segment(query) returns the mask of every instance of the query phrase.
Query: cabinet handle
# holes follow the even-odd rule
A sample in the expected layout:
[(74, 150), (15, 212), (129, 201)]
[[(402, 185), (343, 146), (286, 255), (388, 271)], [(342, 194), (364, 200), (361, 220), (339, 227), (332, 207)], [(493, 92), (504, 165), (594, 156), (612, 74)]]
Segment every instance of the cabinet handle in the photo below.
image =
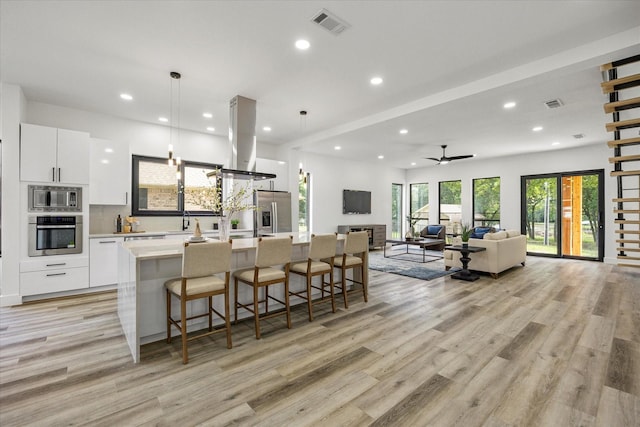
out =
[(125, 192), (125, 205), (128, 204), (128, 192)]
[(61, 182), (61, 168), (58, 168), (58, 182)]
[(99, 241), (100, 244), (111, 243), (116, 243), (116, 241)]
[(52, 167), (52, 182), (55, 182), (55, 167)]
[(56, 273), (48, 274), (45, 276), (49, 277), (56, 276), (66, 275), (66, 273), (64, 272), (60, 273)]
[(55, 263), (53, 264), (46, 264), (47, 267), (58, 266), (63, 266), (67, 264), (65, 263)]

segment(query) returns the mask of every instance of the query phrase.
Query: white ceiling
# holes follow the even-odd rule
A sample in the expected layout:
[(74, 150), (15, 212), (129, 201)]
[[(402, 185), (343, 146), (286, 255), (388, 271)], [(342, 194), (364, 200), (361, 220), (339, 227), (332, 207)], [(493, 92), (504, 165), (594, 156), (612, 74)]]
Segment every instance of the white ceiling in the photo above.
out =
[[(600, 143), (608, 138), (602, 104), (608, 100), (600, 91), (601, 75), (597, 65), (640, 53), (640, 1), (81, 1), (0, 1), (1, 80), (22, 86), (26, 99), (158, 124), (157, 117), (170, 115), (171, 71), (181, 72), (180, 127), (206, 133), (205, 126), (214, 126), (218, 135), (226, 135), (228, 127), (228, 101), (238, 94), (258, 101), (258, 141), (336, 156), (376, 162), (380, 153), (388, 165), (403, 168), (431, 166), (434, 162), (421, 158), (441, 156), (440, 144), (448, 144), (448, 156), (476, 153), (479, 158)], [(352, 25), (338, 37), (309, 21), (323, 7)], [(542, 103), (553, 98), (561, 98), (566, 106), (550, 111)], [(302, 53), (293, 46), (298, 37), (309, 40), (312, 48)], [(375, 88), (368, 83), (373, 75), (383, 76), (385, 83)], [(134, 95), (133, 102), (124, 102), (118, 97), (123, 91)], [(503, 110), (504, 101), (517, 101), (516, 109)], [(545, 127), (540, 133), (530, 131), (535, 124)], [(212, 112), (213, 119), (202, 118), (203, 111)], [(410, 131), (404, 137), (398, 133), (402, 127)], [(269, 134), (261, 130), (266, 124), (273, 129)], [(573, 134), (585, 134), (581, 140), (573, 139)], [(298, 111), (309, 111), (304, 119)]]

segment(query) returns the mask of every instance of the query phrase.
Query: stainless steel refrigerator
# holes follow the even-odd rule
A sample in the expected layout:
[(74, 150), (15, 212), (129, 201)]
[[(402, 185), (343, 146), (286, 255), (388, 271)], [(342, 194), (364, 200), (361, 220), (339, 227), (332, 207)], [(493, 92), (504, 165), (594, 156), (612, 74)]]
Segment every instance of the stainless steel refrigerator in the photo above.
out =
[(254, 212), (254, 236), (258, 237), (275, 233), (292, 232), (292, 224), (291, 193), (282, 191), (274, 191), (256, 190), (254, 193), (254, 204), (257, 208)]

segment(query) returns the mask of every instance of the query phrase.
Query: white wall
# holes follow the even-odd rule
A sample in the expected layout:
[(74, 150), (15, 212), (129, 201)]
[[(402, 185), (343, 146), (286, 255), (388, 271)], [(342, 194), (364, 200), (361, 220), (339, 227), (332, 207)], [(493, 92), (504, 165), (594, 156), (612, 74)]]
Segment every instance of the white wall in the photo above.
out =
[(2, 216), (2, 264), (0, 286), (0, 307), (22, 303), (19, 294), (19, 265), (21, 238), (20, 240), (20, 227), (15, 226), (21, 222), (20, 213), (20, 207), (23, 202), (20, 196), (19, 167), (19, 125), (25, 116), (26, 100), (20, 87), (13, 85), (2, 83), (0, 93), (1, 106), (0, 111), (0, 137), (2, 141), (2, 190), (1, 194)]
[(438, 185), (439, 181), (462, 180), (462, 204), (463, 220), (471, 223), (472, 211), (472, 180), (476, 178), (501, 177), (501, 228), (520, 229), (520, 212), (521, 206), (520, 177), (526, 175), (605, 169), (605, 262), (615, 263), (615, 236), (613, 232), (613, 216), (611, 199), (616, 195), (616, 180), (609, 177), (610, 166), (607, 159), (613, 154), (604, 142), (576, 149), (559, 150), (551, 150), (547, 152), (497, 158), (484, 160), (480, 157), (422, 169), (407, 170), (407, 183), (429, 182), (430, 223), (438, 223)]
[[(311, 208), (312, 232), (319, 233), (337, 232), (337, 225), (376, 224), (386, 224), (388, 237), (391, 232), (391, 183), (404, 182), (405, 176), (405, 170), (369, 163), (345, 160), (338, 158), (315, 155), (293, 151), (290, 154), (290, 188), (295, 188), (293, 200), (297, 198), (297, 189), (298, 167), (301, 162), (304, 171), (311, 174), (311, 189), (313, 201)], [(372, 205), (372, 213), (367, 215), (342, 215), (342, 197), (343, 189), (371, 191)], [(294, 219), (298, 214), (298, 206), (294, 203)]]

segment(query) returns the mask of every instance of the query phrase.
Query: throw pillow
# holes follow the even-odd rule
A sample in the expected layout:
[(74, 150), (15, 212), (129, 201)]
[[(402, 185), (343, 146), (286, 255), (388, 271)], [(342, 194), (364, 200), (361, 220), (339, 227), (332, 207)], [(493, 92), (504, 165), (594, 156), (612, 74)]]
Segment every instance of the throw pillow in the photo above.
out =
[(485, 234), (494, 232), (495, 230), (491, 227), (475, 227), (470, 237), (471, 238), (479, 239), (483, 239)]
[(509, 238), (517, 236), (520, 236), (521, 234), (519, 230), (506, 230)]
[(427, 228), (427, 234), (430, 235), (438, 235), (442, 228), (442, 226), (438, 225), (428, 225)]

